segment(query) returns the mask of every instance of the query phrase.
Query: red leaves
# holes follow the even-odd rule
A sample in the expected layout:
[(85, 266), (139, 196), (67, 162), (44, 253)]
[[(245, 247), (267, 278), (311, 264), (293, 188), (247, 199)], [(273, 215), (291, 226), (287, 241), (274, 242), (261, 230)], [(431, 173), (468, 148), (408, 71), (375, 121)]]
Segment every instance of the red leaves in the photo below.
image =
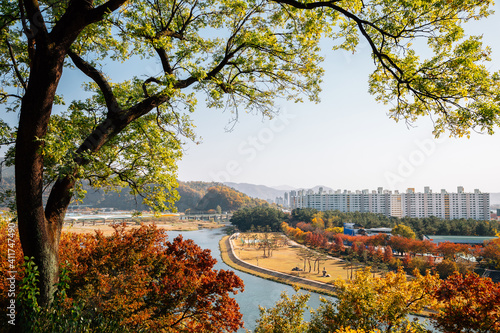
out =
[(494, 283), (488, 278), (482, 278), (478, 275), (474, 273), (469, 273), (464, 276), (458, 273), (455, 273), (442, 283), (440, 287), (436, 290), (435, 296), (441, 303), (439, 307), (439, 313), (432, 316), (436, 322), (435, 326), (444, 332), (500, 332), (500, 285)]
[(104, 237), (98, 234), (94, 236), (65, 235), (61, 243), (61, 258), (71, 261), (70, 273), (71, 283), (69, 295), (77, 299), (84, 300), (89, 305), (97, 307), (107, 316), (118, 318), (125, 325), (132, 327), (146, 327), (150, 330), (189, 331), (234, 332), (242, 326), (242, 316), (236, 303), (229, 295), (243, 289), (243, 281), (232, 272), (212, 270), (216, 260), (210, 256), (210, 250), (203, 250), (191, 240), (185, 240), (180, 236), (169, 242), (164, 231), (153, 227), (143, 226), (137, 229), (127, 230), (119, 226), (111, 237)]

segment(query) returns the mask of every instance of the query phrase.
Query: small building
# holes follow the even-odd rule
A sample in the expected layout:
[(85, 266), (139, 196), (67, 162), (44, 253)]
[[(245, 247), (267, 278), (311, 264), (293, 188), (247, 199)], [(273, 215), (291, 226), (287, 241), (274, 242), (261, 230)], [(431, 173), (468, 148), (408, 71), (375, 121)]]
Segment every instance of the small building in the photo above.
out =
[(357, 235), (359, 229), (355, 229), (355, 224), (353, 223), (345, 223), (343, 224), (344, 228), (344, 234), (346, 235), (353, 236)]
[(380, 234), (383, 234), (392, 235), (392, 228), (371, 228), (369, 229), (365, 229), (367, 237), (368, 236), (372, 236)]
[(457, 244), (481, 245), (483, 245), (485, 241), (489, 241), (498, 238), (494, 236), (465, 236), (443, 235), (423, 235), (423, 240), (428, 240), (437, 245), (443, 242), (449, 242)]
[(346, 235), (353, 236), (360, 235), (373, 236), (381, 233), (391, 235), (392, 231), (392, 228), (375, 228), (365, 229), (360, 226), (361, 225), (357, 225), (354, 223), (344, 223), (344, 234)]

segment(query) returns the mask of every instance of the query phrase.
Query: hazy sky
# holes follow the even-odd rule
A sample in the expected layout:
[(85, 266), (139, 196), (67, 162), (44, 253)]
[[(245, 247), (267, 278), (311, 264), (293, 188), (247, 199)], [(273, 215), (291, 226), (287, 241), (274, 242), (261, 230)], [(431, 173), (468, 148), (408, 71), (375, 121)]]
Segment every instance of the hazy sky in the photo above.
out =
[[(477, 188), (484, 192), (500, 192), (500, 128), (494, 136), (475, 134), (470, 138), (433, 140), (431, 118), (422, 118), (410, 128), (403, 123), (396, 123), (387, 116), (388, 107), (377, 103), (373, 96), (369, 95), (367, 80), (374, 67), (367, 44), (362, 42), (356, 54), (331, 51), (328, 45), (332, 42), (326, 41), (322, 52), (325, 58), (324, 67), (326, 71), (322, 85), (321, 104), (305, 103), (298, 104), (277, 101), (282, 113), (273, 120), (264, 119), (259, 115), (240, 113), (238, 122), (230, 132), (226, 131), (232, 118), (231, 114), (203, 107), (203, 97), (199, 96), (200, 105), (192, 117), (197, 127), (196, 132), (202, 139), (199, 145), (188, 142), (184, 158), (179, 165), (179, 180), (188, 180), (244, 182), (271, 186), (288, 185), (295, 187), (308, 188), (319, 184), (338, 189), (375, 189), (380, 186), (389, 189), (403, 190), (411, 186), (422, 192), (424, 186), (429, 186), (436, 191), (442, 188), (455, 192), (457, 186), (464, 186), (466, 191), (472, 191)], [(483, 34), (485, 43), (493, 48), (492, 70), (500, 71), (500, 40), (496, 34), (500, 29), (500, 13), (479, 22), (469, 24), (471, 34)], [(82, 90), (78, 86), (84, 76), (66, 69), (60, 87), (67, 102), (82, 95)], [(110, 63), (105, 70), (117, 73), (124, 79), (130, 78), (130, 72), (136, 69), (142, 74), (149, 64), (142, 62), (134, 66)], [(499, 10), (500, 4), (494, 7)]]
[[(246, 182), (271, 186), (286, 185), (306, 188), (321, 184), (337, 189), (375, 189), (380, 186), (389, 189), (403, 190), (411, 186), (422, 192), (425, 185), (437, 191), (442, 188), (455, 192), (458, 185), (464, 186), (466, 191), (472, 191), (477, 188), (484, 192), (500, 192), (500, 128), (494, 136), (475, 134), (468, 138), (453, 139), (445, 135), (439, 140), (433, 139), (431, 118), (422, 118), (410, 128), (401, 122), (397, 123), (387, 116), (388, 106), (377, 103), (369, 93), (367, 79), (373, 68), (367, 43), (361, 45), (357, 54), (323, 49), (325, 74), (320, 104), (309, 103), (297, 104), (281, 102), (282, 115), (273, 120), (262, 119), (259, 115), (239, 114), (239, 121), (231, 132), (224, 131), (231, 118), (230, 114), (201, 107), (193, 116), (199, 134), (203, 139), (201, 145), (187, 144), (185, 156), (179, 166), (179, 179), (187, 180)], [(479, 22), (473, 22), (469, 31), (473, 34), (483, 34), (485, 43), (493, 48), (492, 70), (498, 71), (500, 67), (500, 41), (497, 33), (500, 29), (500, 13)]]

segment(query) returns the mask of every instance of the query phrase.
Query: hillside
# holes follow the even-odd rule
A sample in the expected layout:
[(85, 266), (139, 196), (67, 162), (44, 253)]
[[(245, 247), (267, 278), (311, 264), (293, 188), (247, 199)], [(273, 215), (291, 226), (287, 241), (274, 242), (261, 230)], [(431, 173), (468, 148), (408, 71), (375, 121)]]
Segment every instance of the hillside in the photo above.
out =
[(257, 198), (265, 200), (270, 199), (275, 200), (276, 197), (283, 197), (285, 192), (289, 192), (287, 191), (273, 188), (263, 185), (258, 185), (246, 183), (241, 183), (225, 182), (224, 185), (228, 186), (251, 197)]
[[(276, 197), (284, 197), (284, 193), (293, 190), (299, 190), (303, 188), (296, 188), (286, 185), (282, 185), (275, 188), (263, 185), (259, 185), (244, 183), (225, 182), (224, 185), (231, 187), (237, 190), (246, 194), (251, 197), (258, 198), (265, 200), (270, 199), (275, 200)], [(322, 187), (324, 192), (325, 191), (333, 190), (329, 187), (324, 186), (318, 185), (310, 189), (317, 193), (320, 187)], [(309, 190), (308, 188), (304, 190)]]
[(263, 200), (251, 198), (245, 194), (223, 185), (210, 187), (198, 203), (195, 209), (197, 211), (207, 211), (212, 209), (216, 210), (219, 205), (222, 211), (234, 211), (243, 207), (251, 207), (263, 205), (267, 205), (267, 202)]

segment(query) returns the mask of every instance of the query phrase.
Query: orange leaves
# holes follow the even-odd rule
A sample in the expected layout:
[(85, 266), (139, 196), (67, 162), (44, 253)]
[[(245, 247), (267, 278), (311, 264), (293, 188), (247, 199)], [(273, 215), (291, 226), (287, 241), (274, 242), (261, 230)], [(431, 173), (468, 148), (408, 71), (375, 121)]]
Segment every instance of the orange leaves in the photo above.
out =
[(119, 320), (122, 324), (132, 328), (144, 327), (154, 331), (165, 329), (170, 332), (185, 331), (202, 331), (233, 332), (242, 326), (241, 316), (238, 305), (229, 295), (243, 289), (243, 282), (233, 272), (212, 270), (216, 260), (210, 256), (210, 250), (203, 250), (191, 240), (185, 240), (180, 236), (169, 242), (165, 232), (154, 227), (143, 226), (137, 229), (128, 230), (123, 227), (117, 227), (114, 234), (108, 238), (99, 234), (93, 235), (64, 235), (61, 242), (61, 259), (67, 259), (70, 263), (70, 285), (69, 296), (83, 301), (90, 306), (96, 307), (105, 315)]
[(500, 332), (500, 285), (494, 283), (488, 278), (482, 278), (478, 275), (474, 273), (463, 275), (455, 273), (441, 284), (440, 288), (437, 289), (435, 296), (441, 302), (437, 308), (439, 312), (433, 316), (436, 323), (435, 326), (444, 332), (496, 332)]
[(443, 242), (438, 245), (436, 251), (439, 253), (445, 258), (448, 259), (454, 259), (457, 254), (462, 253), (468, 253), (469, 249), (470, 246), (465, 244), (457, 244), (449, 242)]
[(499, 269), (500, 271), (500, 238), (494, 240), (487, 243), (481, 253), (484, 259), (485, 258), (488, 262), (489, 266), (494, 269)]

